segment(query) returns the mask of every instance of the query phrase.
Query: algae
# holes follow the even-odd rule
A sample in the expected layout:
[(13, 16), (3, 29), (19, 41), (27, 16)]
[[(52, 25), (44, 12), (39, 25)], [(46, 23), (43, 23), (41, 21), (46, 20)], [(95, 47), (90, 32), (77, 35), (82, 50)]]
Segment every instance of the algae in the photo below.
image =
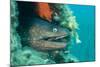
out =
[[(10, 36), (11, 40), (10, 38), (11, 42), (10, 44), (11, 50), (11, 58), (10, 62), (12, 63), (9, 63), (13, 66), (28, 65), (32, 65), (36, 64), (34, 65), (41, 64), (48, 64), (63, 63), (67, 63), (65, 62), (69, 63), (74, 62), (78, 62), (78, 61), (75, 57), (70, 54), (71, 53), (66, 51), (69, 51), (69, 46), (70, 48), (71, 46), (71, 45), (70, 43), (68, 48), (67, 46), (65, 50), (64, 48), (64, 52), (62, 49), (62, 51), (58, 51), (57, 53), (57, 51), (53, 52), (41, 52), (40, 50), (40, 52), (33, 49), (31, 49), (33, 48), (28, 46), (22, 47), (21, 40), (21, 38), (16, 29), (18, 27), (19, 23), (18, 18), (18, 13), (19, 15), (17, 8), (17, 4), (15, 0), (11, 0), (11, 29), (10, 34), (11, 32)], [(56, 3), (56, 5), (52, 5), (56, 7), (55, 11), (56, 10), (60, 12), (61, 21), (61, 25), (62, 25), (67, 28), (69, 28), (72, 32), (71, 34), (75, 36), (76, 36), (76, 38), (78, 37), (77, 32), (76, 30), (79, 29), (78, 25), (76, 21), (75, 16), (73, 16), (72, 12), (69, 8), (64, 6), (65, 5), (60, 4), (58, 7)]]

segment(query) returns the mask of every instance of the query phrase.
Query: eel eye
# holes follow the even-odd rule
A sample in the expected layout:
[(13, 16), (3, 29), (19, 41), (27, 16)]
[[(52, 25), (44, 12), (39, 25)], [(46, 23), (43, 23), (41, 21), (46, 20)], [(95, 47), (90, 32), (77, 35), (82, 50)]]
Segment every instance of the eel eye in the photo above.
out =
[(58, 31), (57, 28), (53, 28), (53, 32), (57, 32)]

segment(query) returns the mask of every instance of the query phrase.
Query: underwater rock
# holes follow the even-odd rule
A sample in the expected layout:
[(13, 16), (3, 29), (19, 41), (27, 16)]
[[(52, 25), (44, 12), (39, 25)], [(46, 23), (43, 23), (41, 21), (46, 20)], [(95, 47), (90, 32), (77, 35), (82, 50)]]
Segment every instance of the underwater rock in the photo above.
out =
[(18, 26), (19, 23), (18, 20), (17, 16), (18, 17), (17, 5), (14, 0), (12, 0), (11, 3), (11, 10), (12, 8), (11, 13), (11, 26), (10, 30), (11, 28), (10, 32), (11, 34), (10, 35), (11, 41), (10, 39), (11, 43), (11, 51), (13, 51), (21, 48), (20, 39), (20, 37), (17, 32), (16, 29)]
[[(22, 32), (20, 36), (18, 29), (17, 31), (17, 27), (18, 28), (20, 23), (18, 19), (19, 13), (17, 7), (18, 9), (18, 6), (15, 0), (12, 0), (11, 3), (11, 32), (10, 30), (11, 35), (10, 33), (11, 41), (10, 45), (11, 47), (11, 64), (12, 66), (27, 65), (45, 64), (63, 63), (68, 62), (78, 62), (78, 60), (74, 57), (71, 55), (70, 56), (70, 52), (66, 53), (64, 53), (64, 51), (68, 51), (70, 49), (68, 49), (69, 47), (67, 46), (71, 46), (68, 42), (70, 41), (70, 37), (65, 37), (65, 35), (68, 36), (70, 35), (70, 32), (68, 28), (68, 24), (71, 20), (72, 23), (72, 19), (69, 20), (67, 19), (70, 15), (70, 17), (74, 15), (70, 14), (71, 11), (67, 9), (67, 11), (64, 6), (65, 5), (61, 5), (57, 6), (57, 5), (52, 6), (52, 7), (56, 6), (55, 7), (57, 10), (58, 13), (58, 10), (62, 12), (60, 13), (59, 14), (60, 17), (58, 17), (59, 18), (61, 17), (62, 18), (65, 20), (58, 20), (56, 17), (57, 21), (61, 21), (66, 23), (63, 24), (66, 25), (67, 33), (67, 35), (65, 31), (64, 30), (66, 29), (62, 29), (62, 28), (58, 26), (59, 27), (55, 26), (58, 28), (52, 27), (51, 26), (49, 27), (53, 29), (50, 30), (54, 33), (49, 32), (44, 30), (45, 31), (37, 32), (35, 33), (36, 32), (32, 31), (32, 29), (34, 30), (35, 28), (30, 28), (30, 32), (27, 34), (30, 35), (30, 38), (27, 38), (27, 35), (24, 36), (24, 34), (28, 33), (26, 32), (28, 31), (22, 31), (23, 33)], [(52, 50), (54, 51), (48, 51), (48, 49), (45, 53), (45, 51), (39, 51), (34, 48), (33, 49), (34, 45), (35, 44), (32, 42), (28, 42), (28, 45), (27, 42), (25, 45), (24, 43), (27, 41), (25, 39), (28, 39), (35, 40), (31, 37), (34, 37), (37, 41), (37, 39), (41, 38), (41, 36), (39, 38), (39, 35), (41, 35), (42, 32), (42, 36), (44, 36), (44, 33), (47, 38), (43, 38), (46, 40), (53, 41), (51, 40), (57, 39), (64, 38), (64, 37), (68, 39), (69, 40), (66, 40), (68, 44), (65, 44), (65, 42), (62, 46), (61, 44), (63, 43), (59, 43), (59, 45), (57, 42), (57, 45), (53, 45), (51, 42), (49, 45), (46, 45), (47, 43), (46, 44), (42, 42), (39, 43), (40, 45), (35, 46), (36, 47), (39, 49), (42, 49), (44, 46), (51, 49)], [(71, 30), (76, 30), (76, 28), (77, 27), (72, 27), (72, 28), (70, 27)], [(54, 14), (56, 15), (53, 15), (57, 17), (59, 15)], [(35, 29), (39, 29), (39, 27), (38, 27)], [(24, 42), (23, 39), (24, 37), (25, 37)], [(44, 45), (40, 46), (42, 44), (41, 43)], [(46, 25), (49, 26), (49, 24)], [(42, 26), (40, 27), (41, 29), (42, 27)], [(42, 29), (38, 30), (40, 31)], [(34, 35), (32, 33), (34, 32)], [(32, 46), (32, 43), (34, 44)], [(43, 49), (46, 50), (46, 48)], [(44, 24), (39, 24), (42, 25)], [(48, 28), (43, 28), (46, 29)], [(71, 29), (74, 28), (75, 28), (75, 29)], [(23, 43), (24, 44), (24, 45), (23, 47)], [(51, 8), (53, 9), (55, 8)], [(23, 27), (22, 29), (24, 29)], [(38, 35), (36, 34), (38, 33)], [(23, 42), (22, 44), (22, 40)], [(30, 44), (31, 46), (29, 46)], [(60, 31), (62, 32), (59, 32)], [(58, 50), (55, 50), (56, 49)]]

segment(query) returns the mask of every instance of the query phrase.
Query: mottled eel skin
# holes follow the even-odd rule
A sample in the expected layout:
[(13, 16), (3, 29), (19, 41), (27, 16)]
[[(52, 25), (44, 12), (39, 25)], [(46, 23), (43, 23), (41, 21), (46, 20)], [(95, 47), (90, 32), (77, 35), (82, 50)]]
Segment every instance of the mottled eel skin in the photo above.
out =
[(51, 22), (51, 23), (41, 19), (42, 18), (36, 18), (32, 21), (32, 25), (29, 29), (29, 42), (32, 47), (39, 50), (53, 50), (62, 49), (66, 47), (70, 36), (70, 32), (68, 31), (69, 30), (62, 27), (58, 24), (54, 22)]

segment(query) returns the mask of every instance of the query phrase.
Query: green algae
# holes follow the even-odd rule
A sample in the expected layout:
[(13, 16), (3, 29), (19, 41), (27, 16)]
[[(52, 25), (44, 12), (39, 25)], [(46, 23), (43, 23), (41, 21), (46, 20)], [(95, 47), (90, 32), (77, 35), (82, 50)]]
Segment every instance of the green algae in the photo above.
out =
[[(10, 44), (11, 50), (11, 59), (10, 61), (12, 66), (26, 65), (30, 65), (45, 64), (52, 64), (66, 62), (70, 62), (68, 63), (73, 62), (78, 62), (78, 60), (73, 56), (69, 53), (64, 53), (63, 51), (59, 51), (57, 54), (53, 52), (41, 52), (37, 51), (32, 48), (27, 46), (28, 47), (22, 47), (21, 40), (21, 39), (16, 29), (18, 26), (19, 25), (18, 16), (17, 4), (15, 0), (11, 0), (11, 29), (10, 34), (11, 32), (10, 36), (11, 40), (10, 38), (11, 42)], [(75, 34), (77, 29), (79, 29), (78, 25), (75, 19), (75, 15), (74, 17), (71, 10), (70, 12), (70, 10), (67, 6), (67, 9), (66, 7), (62, 5), (58, 6), (54, 5), (57, 9), (58, 10), (60, 11), (60, 17), (62, 18), (61, 21), (61, 25), (62, 25), (67, 28), (71, 29), (72, 33), (72, 35), (76, 35), (75, 36), (78, 34)], [(69, 49), (68, 50), (67, 46), (65, 50), (68, 51)], [(70, 44), (69, 46), (71, 46)]]

